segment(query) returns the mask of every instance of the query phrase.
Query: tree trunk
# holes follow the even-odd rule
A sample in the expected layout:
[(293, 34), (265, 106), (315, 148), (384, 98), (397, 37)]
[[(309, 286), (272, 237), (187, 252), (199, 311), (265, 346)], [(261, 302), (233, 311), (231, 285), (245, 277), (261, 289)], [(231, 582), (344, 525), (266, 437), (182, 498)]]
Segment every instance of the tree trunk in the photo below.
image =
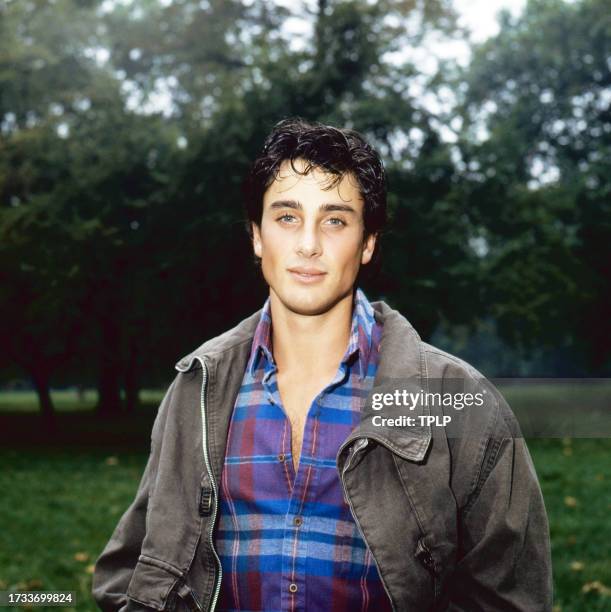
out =
[(318, 8), (315, 27), (316, 61), (317, 68), (321, 69), (324, 64), (324, 59), (327, 52), (327, 37), (325, 28), (327, 23), (326, 14), (328, 4), (328, 0), (318, 0)]
[(119, 380), (120, 374), (119, 369), (115, 363), (109, 363), (105, 362), (101, 364), (100, 377), (98, 383), (98, 414), (108, 416), (120, 414), (122, 409)]
[(135, 411), (140, 404), (139, 393), (140, 387), (139, 383), (140, 381), (139, 372), (138, 353), (133, 340), (130, 340), (130, 345), (128, 363), (125, 375), (125, 383), (124, 387), (125, 391), (125, 396), (126, 408), (129, 413)]
[(101, 347), (98, 386), (98, 414), (105, 416), (112, 416), (120, 414), (122, 410), (120, 388), (120, 383), (122, 378), (120, 336), (119, 326), (115, 318), (111, 316), (102, 321), (102, 343)]
[(56, 422), (53, 402), (50, 393), (50, 378), (49, 373), (42, 369), (37, 369), (32, 374), (32, 378), (38, 397), (40, 413), (45, 426), (53, 428)]

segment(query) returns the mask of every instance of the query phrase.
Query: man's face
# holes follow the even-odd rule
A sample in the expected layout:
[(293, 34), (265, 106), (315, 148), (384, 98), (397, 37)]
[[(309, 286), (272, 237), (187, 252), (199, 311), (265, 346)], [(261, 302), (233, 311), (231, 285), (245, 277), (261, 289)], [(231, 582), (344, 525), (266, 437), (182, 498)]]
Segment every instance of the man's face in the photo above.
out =
[[(328, 189), (330, 182), (335, 177), (317, 168), (313, 169), (305, 176), (295, 173), (286, 160), (281, 166), (277, 177), (264, 194), (261, 225), (252, 224), (254, 253), (261, 258), (263, 276), (270, 287), (272, 300), (278, 300), (290, 311), (305, 315), (314, 315), (327, 312), (341, 300), (351, 294), (360, 266), (369, 262), (374, 249), (376, 236), (371, 235), (364, 240), (363, 202), (356, 180), (352, 175), (345, 175), (335, 187)], [(305, 166), (305, 161), (297, 159), (294, 166), (301, 172)]]

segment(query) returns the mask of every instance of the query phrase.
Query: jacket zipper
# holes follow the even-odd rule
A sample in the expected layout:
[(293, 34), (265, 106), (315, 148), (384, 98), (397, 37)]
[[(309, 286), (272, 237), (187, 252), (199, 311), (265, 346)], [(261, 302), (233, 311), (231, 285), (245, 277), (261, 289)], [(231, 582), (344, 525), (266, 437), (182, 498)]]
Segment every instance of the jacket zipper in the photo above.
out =
[(208, 375), (207, 368), (203, 359), (199, 357), (196, 357), (202, 366), (203, 376), (201, 391), (201, 407), (202, 429), (202, 441), (204, 460), (213, 491), (214, 498), (213, 507), (213, 511), (211, 517), (211, 528), (209, 531), (209, 543), (218, 568), (218, 577), (216, 581), (213, 596), (209, 610), (209, 612), (214, 612), (219, 596), (222, 577), (222, 568), (220, 560), (214, 547), (213, 534), (218, 508), (218, 492), (211, 468), (208, 450), (206, 413), (205, 403)]
[[(344, 475), (350, 467), (356, 455), (364, 448), (368, 445), (369, 441), (367, 438), (358, 438), (352, 448), (352, 451), (342, 471), (340, 480), (342, 485), (344, 496), (348, 503), (350, 511), (363, 540), (371, 551), (368, 543), (355, 512), (350, 498), (347, 491), (344, 480)], [(391, 604), (393, 611), (396, 610), (392, 599), (380, 572), (377, 562), (372, 554), (373, 560), (375, 564), (383, 586)], [(340, 449), (340, 453), (344, 449)]]

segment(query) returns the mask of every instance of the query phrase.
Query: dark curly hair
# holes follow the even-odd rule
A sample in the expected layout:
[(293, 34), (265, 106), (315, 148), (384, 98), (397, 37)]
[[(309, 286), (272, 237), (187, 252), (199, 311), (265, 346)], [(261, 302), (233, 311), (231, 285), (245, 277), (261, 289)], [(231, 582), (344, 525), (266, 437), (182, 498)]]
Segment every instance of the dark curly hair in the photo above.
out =
[[(386, 174), (379, 153), (354, 129), (341, 129), (315, 122), (308, 122), (301, 118), (295, 117), (282, 120), (275, 125), (266, 139), (259, 155), (253, 163), (243, 183), (243, 190), (247, 219), (247, 230), (252, 238), (251, 221), (260, 226), (262, 217), (263, 195), (277, 176), (281, 165), (285, 161), (289, 161), (294, 172), (305, 176), (315, 167), (334, 176), (326, 189), (334, 188), (346, 174), (352, 174), (357, 180), (364, 203), (363, 216), (365, 231), (364, 239), (372, 234), (378, 234), (372, 259), (366, 267), (370, 271), (379, 267), (380, 251), (379, 236), (386, 222)], [(299, 158), (307, 162), (300, 172), (293, 162)]]

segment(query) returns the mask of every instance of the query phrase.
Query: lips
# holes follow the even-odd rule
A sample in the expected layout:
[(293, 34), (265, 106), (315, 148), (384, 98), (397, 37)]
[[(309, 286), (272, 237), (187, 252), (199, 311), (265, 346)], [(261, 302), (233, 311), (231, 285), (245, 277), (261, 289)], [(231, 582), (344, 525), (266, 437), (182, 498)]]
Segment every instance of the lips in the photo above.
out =
[(327, 273), (326, 272), (319, 270), (315, 268), (307, 267), (296, 267), (294, 268), (290, 268), (289, 271), (300, 275), (309, 276), (321, 276)]
[(316, 268), (310, 267), (295, 267), (288, 270), (294, 278), (298, 281), (302, 283), (314, 283), (320, 281), (327, 273)]

